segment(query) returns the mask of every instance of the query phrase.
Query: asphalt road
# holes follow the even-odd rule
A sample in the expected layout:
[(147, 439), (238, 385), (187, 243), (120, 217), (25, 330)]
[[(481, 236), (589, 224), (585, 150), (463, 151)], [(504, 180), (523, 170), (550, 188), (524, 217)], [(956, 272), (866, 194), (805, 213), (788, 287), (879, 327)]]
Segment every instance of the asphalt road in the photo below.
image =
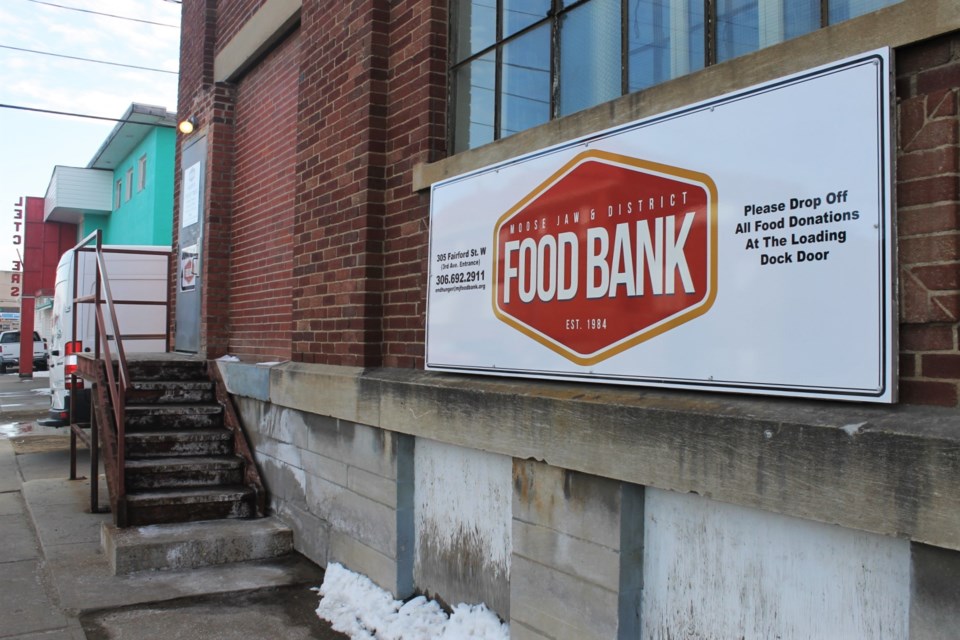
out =
[(50, 405), (49, 380), (46, 376), (46, 372), (41, 372), (44, 377), (20, 378), (18, 373), (0, 374), (0, 436), (10, 436), (14, 430), (10, 425), (17, 422), (27, 422), (46, 417)]

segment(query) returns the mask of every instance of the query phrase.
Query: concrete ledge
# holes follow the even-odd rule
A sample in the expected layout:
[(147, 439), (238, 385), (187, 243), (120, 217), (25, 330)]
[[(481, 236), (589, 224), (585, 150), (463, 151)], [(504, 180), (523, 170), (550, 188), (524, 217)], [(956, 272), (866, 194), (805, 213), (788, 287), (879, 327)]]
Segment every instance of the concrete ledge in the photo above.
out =
[(533, 381), (391, 369), (364, 370), (290, 363), (272, 369), (270, 398), (284, 406), (397, 432), (524, 459), (540, 460), (555, 466), (645, 486), (698, 494), (722, 501), (960, 550), (960, 415), (956, 410), (916, 406), (879, 406)]
[(200, 567), (281, 557), (293, 550), (293, 532), (275, 517), (253, 520), (221, 520), (120, 529), (105, 521), (101, 526), (101, 544), (114, 575), (125, 575), (140, 571), (192, 569)]
[(264, 53), (284, 36), (300, 19), (302, 0), (267, 0), (244, 24), (240, 30), (216, 55), (214, 61), (214, 82), (231, 82), (236, 80)]
[(211, 363), (218, 367), (227, 389), (230, 393), (264, 401), (269, 401), (269, 384), (271, 366), (254, 365), (216, 360)]
[(379, 427), (525, 458), (539, 459), (555, 466), (638, 484), (700, 495), (727, 502), (956, 549), (960, 547), (960, 421), (957, 411), (923, 407), (881, 407), (618, 388), (589, 388), (584, 385), (467, 378), (407, 371), (374, 371), (359, 381), (381, 400)]

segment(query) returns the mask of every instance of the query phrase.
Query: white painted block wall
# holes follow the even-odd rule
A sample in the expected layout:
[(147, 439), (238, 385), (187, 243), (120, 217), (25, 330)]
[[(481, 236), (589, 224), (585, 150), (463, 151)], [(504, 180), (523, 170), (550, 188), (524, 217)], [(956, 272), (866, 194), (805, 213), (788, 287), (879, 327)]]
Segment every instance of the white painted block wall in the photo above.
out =
[(419, 437), (415, 444), (414, 465), (414, 582), (417, 588), (428, 593), (438, 593), (452, 605), (462, 602), (473, 604), (484, 601), (502, 616), (508, 615), (512, 540), (512, 458), (446, 444)]
[(644, 582), (641, 620), (643, 639), (696, 638), (703, 640), (740, 638), (841, 640), (858, 639), (908, 639), (911, 566), (909, 542), (714, 501), (694, 495), (647, 489), (645, 513)]

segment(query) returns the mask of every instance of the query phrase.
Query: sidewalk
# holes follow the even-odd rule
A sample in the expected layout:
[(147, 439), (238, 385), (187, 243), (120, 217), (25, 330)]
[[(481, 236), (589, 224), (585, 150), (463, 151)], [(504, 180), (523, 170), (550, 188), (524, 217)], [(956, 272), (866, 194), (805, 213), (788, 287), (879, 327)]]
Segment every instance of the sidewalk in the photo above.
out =
[[(110, 521), (110, 514), (91, 514), (89, 480), (69, 480), (69, 431), (38, 428), (32, 421), (3, 425), (0, 441), (0, 583), (0, 637), (26, 640), (188, 638), (220, 639), (283, 638), (343, 638), (315, 615), (319, 597), (309, 589), (321, 585), (324, 575), (318, 566), (296, 553), (278, 560), (246, 562), (182, 571), (146, 571), (124, 576), (113, 576), (100, 546), (100, 523)], [(77, 475), (89, 474), (89, 459), (81, 444)], [(0, 394), (25, 384), (0, 375)], [(105, 483), (101, 477), (101, 505), (108, 504)], [(0, 423), (8, 421), (8, 414), (0, 409)]]

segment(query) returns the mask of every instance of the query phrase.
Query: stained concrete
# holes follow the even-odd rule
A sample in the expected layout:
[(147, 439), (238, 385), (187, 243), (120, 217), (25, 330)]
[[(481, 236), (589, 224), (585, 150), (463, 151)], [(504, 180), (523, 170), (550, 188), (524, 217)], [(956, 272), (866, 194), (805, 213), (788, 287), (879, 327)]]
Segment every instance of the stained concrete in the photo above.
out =
[(313, 610), (316, 606), (317, 596), (306, 584), (206, 596), (137, 607), (130, 607), (81, 615), (80, 619), (88, 640), (107, 640), (136, 637), (193, 640), (198, 637), (207, 640), (248, 640), (255, 637), (291, 640), (319, 639), (324, 640), (337, 640), (345, 637), (323, 624)]

